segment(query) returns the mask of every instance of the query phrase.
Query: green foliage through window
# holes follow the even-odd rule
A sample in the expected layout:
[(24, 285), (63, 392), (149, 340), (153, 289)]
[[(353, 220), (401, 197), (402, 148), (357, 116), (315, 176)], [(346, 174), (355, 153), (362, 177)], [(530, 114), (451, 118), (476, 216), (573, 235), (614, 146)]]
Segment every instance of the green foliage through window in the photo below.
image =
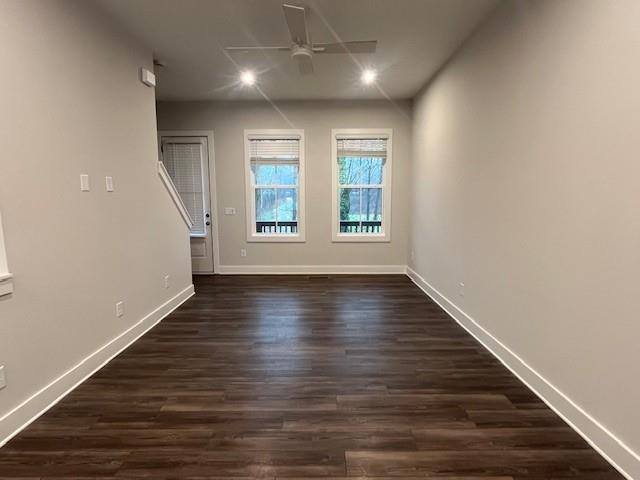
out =
[(370, 232), (377, 233), (381, 232), (383, 196), (383, 176), (384, 158), (378, 157), (344, 157), (338, 157), (339, 205), (339, 211), (341, 226), (341, 231), (352, 233)]

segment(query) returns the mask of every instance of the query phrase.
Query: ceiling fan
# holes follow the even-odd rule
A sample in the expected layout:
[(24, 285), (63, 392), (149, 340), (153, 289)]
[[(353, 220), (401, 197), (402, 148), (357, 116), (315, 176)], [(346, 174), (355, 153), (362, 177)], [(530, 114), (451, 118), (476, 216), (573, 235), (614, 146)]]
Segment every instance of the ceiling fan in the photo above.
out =
[(285, 18), (290, 34), (292, 42), (291, 46), (260, 46), (238, 47), (226, 47), (225, 50), (231, 52), (274, 51), (290, 51), (291, 57), (298, 63), (300, 74), (309, 74), (313, 72), (312, 58), (314, 54), (375, 53), (377, 44), (377, 40), (369, 41), (351, 41), (335, 43), (312, 43), (307, 26), (306, 15), (307, 11), (304, 7), (284, 4), (283, 9)]

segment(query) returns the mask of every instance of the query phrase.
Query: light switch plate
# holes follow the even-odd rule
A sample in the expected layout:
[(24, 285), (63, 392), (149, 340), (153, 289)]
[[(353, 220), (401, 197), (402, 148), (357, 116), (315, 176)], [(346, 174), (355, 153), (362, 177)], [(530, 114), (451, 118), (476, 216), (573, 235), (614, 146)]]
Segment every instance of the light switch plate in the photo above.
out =
[(113, 177), (110, 176), (106, 176), (105, 179), (105, 184), (107, 192), (114, 192)]
[(5, 386), (6, 388), (6, 381), (4, 369), (4, 366), (0, 366), (0, 389), (3, 389)]
[(80, 185), (81, 191), (90, 191), (89, 176), (88, 174), (81, 174), (80, 177)]

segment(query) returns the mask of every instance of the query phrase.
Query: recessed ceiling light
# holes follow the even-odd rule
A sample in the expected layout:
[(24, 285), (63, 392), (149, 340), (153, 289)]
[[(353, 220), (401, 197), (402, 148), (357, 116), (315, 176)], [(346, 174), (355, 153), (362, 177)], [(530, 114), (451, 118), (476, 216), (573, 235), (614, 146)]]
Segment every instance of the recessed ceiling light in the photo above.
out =
[(242, 71), (240, 78), (243, 84), (249, 86), (251, 86), (255, 84), (256, 79), (255, 74), (251, 71), (244, 71), (243, 73)]
[(362, 73), (361, 79), (363, 83), (368, 85), (373, 83), (376, 79), (377, 78), (377, 74), (375, 70), (369, 69), (365, 69)]

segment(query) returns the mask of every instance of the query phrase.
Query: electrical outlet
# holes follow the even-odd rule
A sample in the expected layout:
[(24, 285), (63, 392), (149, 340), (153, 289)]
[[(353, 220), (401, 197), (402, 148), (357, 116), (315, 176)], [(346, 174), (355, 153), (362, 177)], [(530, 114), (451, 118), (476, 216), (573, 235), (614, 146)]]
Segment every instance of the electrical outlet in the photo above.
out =
[(165, 275), (164, 279), (164, 283), (165, 289), (168, 289), (170, 285), (170, 277), (169, 275)]
[(464, 290), (465, 284), (462, 282), (460, 282), (459, 285), (459, 296), (464, 297)]
[(415, 254), (414, 250), (411, 250), (410, 254), (410, 258), (412, 261), (415, 260)]
[(105, 177), (105, 181), (106, 191), (109, 192), (113, 192), (114, 190), (113, 177), (109, 176), (107, 176)]
[(124, 314), (124, 302), (122, 301), (116, 303), (116, 316), (118, 317), (122, 317)]
[(0, 366), (0, 390), (6, 387), (6, 380), (4, 368), (6, 368), (4, 366)]
[(240, 252), (241, 257), (246, 257), (247, 255), (247, 250), (245, 249), (241, 249)]
[(235, 215), (236, 213), (236, 209), (233, 207), (225, 207), (224, 210), (224, 214), (227, 215)]

